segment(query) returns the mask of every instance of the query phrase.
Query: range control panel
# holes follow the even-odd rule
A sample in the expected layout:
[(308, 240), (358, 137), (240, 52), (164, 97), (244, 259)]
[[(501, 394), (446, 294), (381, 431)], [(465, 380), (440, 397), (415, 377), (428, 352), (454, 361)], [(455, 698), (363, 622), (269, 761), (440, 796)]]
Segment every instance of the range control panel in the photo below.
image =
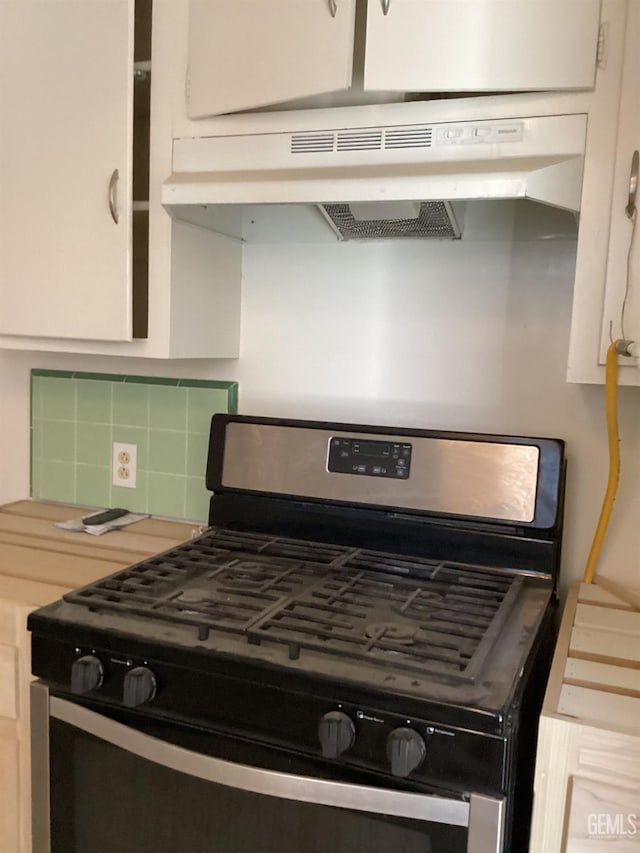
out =
[(410, 443), (396, 443), (366, 439), (348, 438), (333, 436), (329, 442), (329, 447), (327, 467), (330, 472), (400, 479), (408, 479), (410, 475), (412, 448)]

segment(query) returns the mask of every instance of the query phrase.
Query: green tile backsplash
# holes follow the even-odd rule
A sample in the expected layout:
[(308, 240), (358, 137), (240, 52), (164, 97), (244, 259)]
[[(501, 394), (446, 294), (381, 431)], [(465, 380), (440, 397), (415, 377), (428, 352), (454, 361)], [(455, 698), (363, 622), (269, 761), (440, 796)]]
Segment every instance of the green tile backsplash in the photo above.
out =
[[(237, 383), (58, 371), (33, 370), (31, 377), (31, 493), (34, 498), (63, 501), (98, 507), (119, 506), (156, 515), (206, 522), (210, 495), (204, 482), (210, 418), (215, 412), (232, 413), (237, 412)], [(137, 447), (137, 476), (135, 489), (113, 486), (111, 482), (111, 450), (113, 442), (132, 443)]]

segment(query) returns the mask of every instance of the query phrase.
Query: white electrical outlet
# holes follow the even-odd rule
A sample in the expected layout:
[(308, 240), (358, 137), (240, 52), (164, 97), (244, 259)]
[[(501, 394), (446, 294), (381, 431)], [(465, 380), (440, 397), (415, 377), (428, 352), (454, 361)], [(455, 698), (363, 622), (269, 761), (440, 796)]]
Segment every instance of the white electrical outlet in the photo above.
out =
[(134, 489), (136, 488), (137, 460), (137, 445), (114, 442), (112, 446), (112, 485), (117, 486)]

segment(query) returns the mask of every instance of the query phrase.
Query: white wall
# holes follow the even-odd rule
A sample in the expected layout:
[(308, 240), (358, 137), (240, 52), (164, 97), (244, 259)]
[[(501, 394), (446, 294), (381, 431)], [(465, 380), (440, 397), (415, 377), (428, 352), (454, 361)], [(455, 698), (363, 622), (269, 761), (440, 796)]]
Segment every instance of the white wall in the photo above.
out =
[[(573, 239), (531, 239), (541, 230), (519, 215), (513, 234), (509, 225), (493, 236), (477, 220), (469, 230), (471, 239), (456, 243), (296, 244), (257, 244), (246, 247), (244, 263), (242, 353), (239, 361), (168, 362), (7, 352), (0, 352), (1, 413), (0, 420), (0, 502), (28, 495), (29, 369), (37, 367), (232, 379), (240, 381), (240, 408), (243, 413), (320, 418), (392, 425), (515, 433), (565, 438), (568, 447), (569, 467), (563, 574), (565, 583), (582, 575), (608, 472), (603, 388), (565, 383), (575, 247)], [(611, 578), (640, 585), (640, 388), (620, 390), (623, 471), (619, 494), (602, 565)]]

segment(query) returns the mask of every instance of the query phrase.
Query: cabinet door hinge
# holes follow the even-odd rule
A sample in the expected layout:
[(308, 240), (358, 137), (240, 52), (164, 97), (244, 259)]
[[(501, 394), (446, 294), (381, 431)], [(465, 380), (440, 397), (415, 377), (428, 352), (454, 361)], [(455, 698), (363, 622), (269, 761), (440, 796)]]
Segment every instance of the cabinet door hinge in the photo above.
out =
[(598, 36), (597, 55), (597, 68), (606, 69), (608, 54), (608, 41), (609, 23), (605, 22), (600, 24)]
[(190, 66), (187, 66), (185, 78), (185, 98), (187, 103), (189, 103), (190, 97), (190, 87), (191, 79)]

